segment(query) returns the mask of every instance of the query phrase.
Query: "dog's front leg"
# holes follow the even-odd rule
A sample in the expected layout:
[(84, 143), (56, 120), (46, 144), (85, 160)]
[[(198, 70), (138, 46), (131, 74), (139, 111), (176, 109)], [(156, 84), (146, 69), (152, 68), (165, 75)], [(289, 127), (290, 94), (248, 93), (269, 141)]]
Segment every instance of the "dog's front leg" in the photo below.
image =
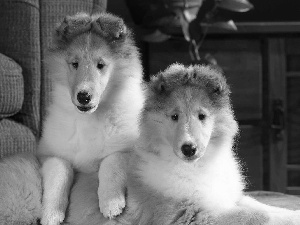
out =
[(73, 181), (73, 170), (71, 164), (67, 161), (57, 157), (48, 157), (41, 159), (42, 166), (41, 171), (43, 182), (43, 206), (41, 223), (44, 225), (57, 225), (64, 221), (65, 213), (68, 204), (68, 200), (70, 188)]
[(127, 154), (129, 153), (123, 152), (117, 152), (105, 158), (101, 163), (99, 171), (99, 186), (98, 190), (99, 204), (100, 210), (104, 216), (111, 219), (121, 214), (126, 204), (125, 201), (126, 177), (126, 166), (128, 162), (127, 159)]

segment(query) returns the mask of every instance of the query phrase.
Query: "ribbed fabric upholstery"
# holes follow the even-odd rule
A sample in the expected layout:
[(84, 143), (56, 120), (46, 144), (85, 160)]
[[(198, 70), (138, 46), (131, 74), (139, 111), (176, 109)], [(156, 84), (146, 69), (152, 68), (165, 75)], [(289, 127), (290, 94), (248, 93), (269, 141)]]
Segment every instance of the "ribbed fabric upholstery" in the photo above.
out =
[(3, 119), (1, 120), (0, 121), (0, 158), (4, 157), (5, 156), (12, 155), (17, 153), (21, 153), (30, 152), (34, 153), (36, 149), (36, 139), (34, 135), (31, 130), (27, 127), (15, 121), (8, 119)]
[(22, 73), (22, 69), (15, 61), (0, 53), (0, 119), (6, 117), (11, 116), (19, 112), (22, 107), (23, 102), (24, 98), (24, 83)]
[(0, 1), (0, 52), (13, 59), (22, 67), (25, 87), (24, 103), (20, 112), (14, 116), (15, 120), (23, 124), (31, 129), (35, 135), (39, 135), (40, 123), (40, 95), (41, 73), (40, 46), (40, 34), (39, 30), (40, 25), (39, 0), (20, 0), (16, 1), (12, 0), (6, 0), (4, 1)]

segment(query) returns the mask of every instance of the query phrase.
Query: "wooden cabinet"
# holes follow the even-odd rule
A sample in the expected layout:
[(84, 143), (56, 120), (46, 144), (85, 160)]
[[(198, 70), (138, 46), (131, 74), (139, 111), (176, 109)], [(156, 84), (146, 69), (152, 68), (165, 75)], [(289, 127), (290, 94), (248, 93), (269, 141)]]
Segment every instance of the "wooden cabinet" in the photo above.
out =
[(286, 65), (285, 70), (286, 78), (286, 106), (287, 116), (286, 120), (287, 124), (286, 128), (287, 130), (287, 189), (290, 193), (300, 194), (300, 38), (293, 37), (285, 39), (285, 54), (284, 54)]
[[(200, 50), (201, 56), (208, 52), (215, 58), (224, 71), (232, 90), (232, 103), (241, 128), (240, 136), (236, 150), (238, 156), (241, 160), (247, 180), (249, 181), (248, 190), (255, 190), (260, 189), (294, 193), (299, 189), (295, 185), (300, 186), (300, 38), (294, 37), (287, 37), (280, 32), (276, 34), (263, 33), (260, 26), (260, 32), (256, 33), (236, 34), (221, 34), (215, 33), (207, 37)], [(147, 66), (146, 71), (150, 74), (154, 74), (164, 69), (172, 63), (177, 62), (191, 64), (187, 43), (183, 40), (170, 40), (162, 43), (147, 44)]]

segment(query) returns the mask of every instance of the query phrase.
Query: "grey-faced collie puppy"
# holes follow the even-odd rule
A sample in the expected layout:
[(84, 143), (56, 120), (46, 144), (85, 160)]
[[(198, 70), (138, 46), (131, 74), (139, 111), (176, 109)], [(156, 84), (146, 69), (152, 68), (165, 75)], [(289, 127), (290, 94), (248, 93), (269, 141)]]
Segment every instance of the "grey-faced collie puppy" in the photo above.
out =
[[(69, 190), (73, 180), (73, 169), (83, 172), (98, 172), (100, 162), (105, 156), (131, 145), (138, 135), (138, 116), (143, 104), (143, 96), (140, 84), (142, 79), (142, 69), (138, 51), (133, 41), (131, 32), (125, 25), (122, 19), (107, 13), (103, 13), (91, 16), (84, 13), (80, 13), (73, 16), (69, 16), (64, 19), (55, 31), (53, 45), (46, 60), (48, 72), (53, 81), (52, 102), (47, 111), (47, 115), (43, 125), (42, 137), (39, 143), (38, 151), (42, 164), (41, 172), (43, 179), (43, 212), (41, 221), (43, 225), (56, 225), (63, 221), (68, 203)], [(119, 214), (125, 205), (125, 201), (119, 199), (118, 204), (100, 205), (101, 210), (108, 218)], [(102, 197), (99, 189), (99, 200)]]
[(230, 90), (223, 75), (215, 69), (203, 66), (186, 66), (175, 64), (156, 76), (147, 84), (145, 105), (141, 114), (140, 127), (140, 136), (132, 150), (127, 153), (118, 153), (108, 156), (106, 160), (100, 167), (100, 174), (108, 168), (114, 169), (108, 174), (106, 173), (107, 180), (100, 180), (100, 185), (106, 185), (106, 193), (114, 202), (124, 194), (127, 187), (127, 206), (126, 211), (114, 220), (106, 222), (108, 224), (160, 225), (173, 224), (195, 224), (199, 225), (218, 224), (234, 225), (247, 224), (255, 225), (262, 224), (300, 224), (300, 212), (277, 208), (262, 204), (243, 194), (244, 180), (241, 174), (240, 166), (233, 152), (234, 139), (238, 131), (238, 125), (234, 117), (229, 96)]

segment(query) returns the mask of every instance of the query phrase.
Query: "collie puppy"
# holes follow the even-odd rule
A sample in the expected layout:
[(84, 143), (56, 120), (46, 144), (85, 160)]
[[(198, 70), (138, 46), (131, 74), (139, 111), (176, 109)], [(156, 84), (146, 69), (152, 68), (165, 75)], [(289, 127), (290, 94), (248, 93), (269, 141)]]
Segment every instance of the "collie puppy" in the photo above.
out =
[[(268, 206), (258, 202), (244, 194), (245, 182), (241, 172), (241, 167), (233, 150), (234, 141), (238, 131), (238, 125), (235, 119), (230, 100), (230, 90), (223, 75), (217, 70), (204, 66), (186, 66), (175, 64), (153, 78), (146, 86), (146, 95), (145, 104), (141, 114), (140, 127), (140, 135), (133, 149), (108, 156), (105, 163), (101, 164), (100, 170), (107, 171), (107, 167), (113, 169), (107, 179), (101, 181), (111, 185), (111, 190), (118, 190), (114, 184), (119, 185), (119, 190), (115, 192), (115, 199), (121, 198), (120, 193), (127, 194), (127, 204), (126, 211), (114, 220), (109, 221), (104, 224), (165, 225), (169, 224), (226, 225), (237, 225), (244, 224), (259, 225), (300, 224), (300, 212)], [(111, 182), (117, 178), (120, 182)], [(113, 195), (112, 191), (104, 194)]]
[[(80, 172), (95, 172), (99, 170), (100, 161), (109, 154), (119, 151), (131, 145), (138, 135), (138, 116), (143, 104), (143, 94), (141, 89), (142, 69), (138, 50), (132, 38), (132, 34), (121, 18), (105, 13), (90, 16), (84, 13), (80, 13), (73, 16), (67, 16), (55, 30), (53, 45), (50, 49), (46, 62), (47, 70), (53, 81), (52, 102), (48, 108), (46, 118), (43, 124), (42, 136), (39, 143), (38, 152), (42, 165), (41, 172), (43, 180), (43, 208), (41, 224), (46, 225), (54, 225), (59, 224), (64, 220), (65, 212), (68, 202), (69, 190), (73, 180), (73, 169)], [(102, 201), (101, 187), (99, 189), (100, 208), (106, 217), (112, 217), (119, 214), (125, 205), (124, 197), (116, 203), (112, 201)]]

